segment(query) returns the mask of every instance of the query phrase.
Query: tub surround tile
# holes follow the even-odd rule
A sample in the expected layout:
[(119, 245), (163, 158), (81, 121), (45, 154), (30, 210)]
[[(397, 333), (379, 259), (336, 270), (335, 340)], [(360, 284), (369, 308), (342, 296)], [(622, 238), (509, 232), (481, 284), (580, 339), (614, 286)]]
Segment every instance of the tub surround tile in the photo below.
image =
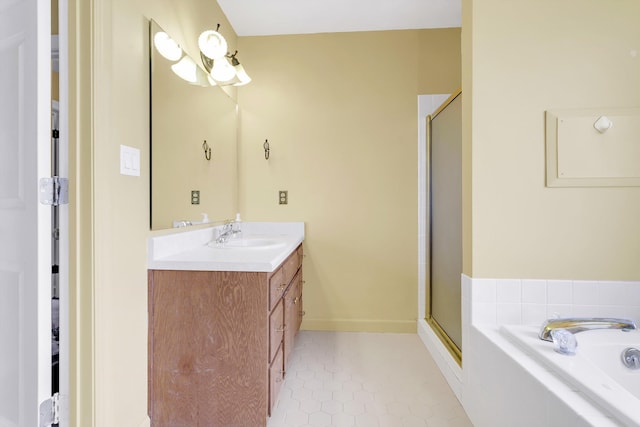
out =
[(478, 325), (487, 324), (497, 324), (497, 307), (495, 303), (475, 302), (472, 305), (471, 316), (471, 320), (472, 324), (480, 324)]
[(599, 285), (597, 281), (577, 281), (572, 283), (573, 299), (573, 304), (580, 305), (591, 306), (600, 304), (599, 293)]
[(573, 315), (576, 317), (601, 317), (600, 312), (600, 306), (596, 305), (573, 305)]
[(497, 303), (496, 290), (496, 279), (483, 279), (473, 279), (472, 288), (471, 300), (475, 303)]
[(630, 293), (629, 286), (630, 286), (629, 282), (616, 282), (604, 281), (599, 283), (599, 300), (601, 305), (618, 305), (621, 301), (625, 301)]
[(640, 285), (637, 285), (633, 282), (628, 282), (627, 285), (629, 289), (629, 293), (628, 298), (629, 296), (629, 301), (635, 302), (635, 305), (640, 306)]
[(551, 280), (547, 282), (547, 304), (571, 304), (573, 296), (572, 289), (572, 282), (568, 280)]
[(546, 304), (547, 300), (547, 289), (546, 291), (547, 284), (545, 280), (521, 280), (522, 292), (522, 303), (541, 304)]
[(522, 305), (518, 303), (512, 303), (504, 304), (498, 303), (496, 306), (496, 320), (498, 324), (522, 324)]
[(603, 317), (626, 318), (634, 320), (640, 328), (640, 308), (636, 307), (622, 306), (616, 306), (612, 305), (610, 306), (599, 306), (598, 316)]
[(576, 316), (585, 317), (622, 317), (632, 319), (640, 323), (640, 281), (587, 281), (524, 279), (514, 279), (468, 278), (469, 300), (469, 314), (472, 324), (542, 324), (547, 318)]
[(546, 312), (546, 304), (536, 304), (522, 303), (522, 324), (536, 324), (534, 325), (540, 324), (540, 319), (547, 317)]
[(540, 323), (547, 319), (554, 318), (561, 318), (572, 317), (574, 316), (573, 305), (569, 304), (547, 304), (547, 313), (544, 320), (543, 318)]
[(496, 282), (496, 301), (498, 304), (505, 303), (520, 303), (522, 298), (521, 285), (521, 281), (513, 279), (497, 279)]

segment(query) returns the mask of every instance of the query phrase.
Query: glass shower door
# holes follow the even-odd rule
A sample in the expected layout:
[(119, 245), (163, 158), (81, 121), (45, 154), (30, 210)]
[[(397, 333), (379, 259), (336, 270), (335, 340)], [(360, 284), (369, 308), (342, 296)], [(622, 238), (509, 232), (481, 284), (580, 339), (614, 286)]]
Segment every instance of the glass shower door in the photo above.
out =
[(462, 234), (462, 96), (460, 90), (451, 96), (434, 114), (428, 117), (427, 122), (429, 185), (429, 249), (430, 259), (429, 288), (427, 305), (428, 309), (427, 321), (449, 349), (453, 356), (460, 362), (462, 346), (461, 315)]

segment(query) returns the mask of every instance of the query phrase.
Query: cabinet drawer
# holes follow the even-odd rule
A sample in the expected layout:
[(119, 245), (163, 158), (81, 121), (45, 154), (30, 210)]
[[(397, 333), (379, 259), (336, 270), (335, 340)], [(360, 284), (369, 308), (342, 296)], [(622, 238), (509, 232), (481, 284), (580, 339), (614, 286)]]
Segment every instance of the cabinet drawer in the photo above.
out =
[(297, 272), (301, 265), (302, 255), (302, 246), (300, 246), (284, 261), (285, 280), (288, 284), (291, 281)]
[(284, 308), (282, 298), (272, 312), (269, 319), (269, 334), (270, 338), (269, 343), (269, 357), (268, 361), (272, 361), (282, 342), (283, 341), (285, 328), (284, 321)]
[(280, 266), (271, 276), (269, 280), (269, 310), (271, 310), (283, 295), (301, 265), (302, 255), (302, 246), (300, 245)]
[(285, 291), (287, 287), (289, 282), (285, 280), (285, 273), (282, 265), (271, 277), (269, 280), (269, 310), (272, 310), (274, 306), (278, 303)]
[(284, 368), (284, 358), (282, 345), (278, 350), (275, 358), (269, 369), (269, 401), (268, 399), (269, 417), (271, 415), (284, 380), (285, 373)]

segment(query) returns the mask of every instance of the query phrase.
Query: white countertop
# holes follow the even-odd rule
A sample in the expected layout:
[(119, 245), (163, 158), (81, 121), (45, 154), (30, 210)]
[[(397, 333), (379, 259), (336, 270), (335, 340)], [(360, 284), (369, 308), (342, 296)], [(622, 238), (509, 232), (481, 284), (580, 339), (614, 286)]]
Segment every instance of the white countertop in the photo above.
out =
[[(214, 243), (221, 226), (185, 231), (160, 236), (150, 237), (148, 243), (148, 269), (153, 270), (228, 271), (272, 272), (293, 252), (304, 239), (304, 222), (241, 222), (240, 226), (242, 233), (230, 240), (228, 245), (221, 247)], [(250, 243), (259, 240), (267, 241), (271, 244), (263, 246), (243, 246), (244, 242)]]

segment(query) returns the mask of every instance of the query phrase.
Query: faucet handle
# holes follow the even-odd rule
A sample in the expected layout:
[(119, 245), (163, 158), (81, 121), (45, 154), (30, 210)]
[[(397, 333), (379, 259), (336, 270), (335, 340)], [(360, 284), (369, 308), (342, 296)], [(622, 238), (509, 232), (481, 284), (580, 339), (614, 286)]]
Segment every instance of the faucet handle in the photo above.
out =
[(569, 331), (565, 329), (555, 329), (551, 331), (551, 335), (554, 345), (554, 350), (559, 353), (565, 355), (575, 355), (578, 343), (574, 335)]

